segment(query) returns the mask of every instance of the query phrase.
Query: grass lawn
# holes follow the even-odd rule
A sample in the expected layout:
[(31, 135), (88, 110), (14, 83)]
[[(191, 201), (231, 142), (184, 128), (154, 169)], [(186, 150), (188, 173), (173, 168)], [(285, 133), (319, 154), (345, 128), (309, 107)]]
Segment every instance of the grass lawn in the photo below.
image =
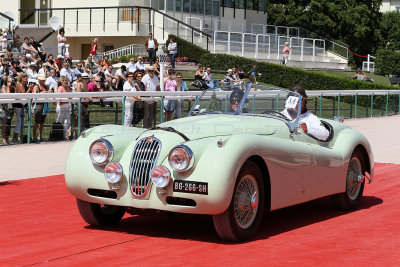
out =
[[(325, 71), (320, 70), (318, 71), (312, 71), (315, 72), (322, 73), (327, 75), (334, 76), (339, 78), (343, 78), (350, 79), (354, 74), (355, 76), (355, 71), (339, 71), (323, 70)], [(375, 73), (366, 73), (367, 76), (375, 81), (375, 83), (380, 84), (387, 85), (391, 85), (391, 84), (388, 77), (374, 74)]]

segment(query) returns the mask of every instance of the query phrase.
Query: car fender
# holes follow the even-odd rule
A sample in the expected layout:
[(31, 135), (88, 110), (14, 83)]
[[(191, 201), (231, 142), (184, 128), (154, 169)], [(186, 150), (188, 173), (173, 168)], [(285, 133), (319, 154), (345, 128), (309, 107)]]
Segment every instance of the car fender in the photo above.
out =
[[(218, 214), (224, 212), (228, 207), (231, 201), (236, 180), (240, 170), (246, 160), (253, 156), (258, 147), (255, 135), (243, 134), (232, 136), (223, 136), (191, 141), (184, 143), (194, 152), (195, 164), (192, 170), (185, 174), (181, 174), (172, 171), (173, 179), (206, 182), (208, 183), (208, 198), (203, 199), (215, 207), (212, 214)], [(161, 164), (167, 166), (171, 171), (172, 169), (166, 157)]]
[(370, 144), (364, 135), (357, 131), (351, 128), (346, 128), (341, 131), (338, 136), (333, 147), (331, 148), (342, 152), (344, 160), (344, 173), (346, 173), (351, 156), (357, 146), (362, 146), (367, 154), (367, 158), (370, 167), (369, 170), (370, 177), (370, 181), (372, 181), (374, 176), (374, 163), (373, 152)]

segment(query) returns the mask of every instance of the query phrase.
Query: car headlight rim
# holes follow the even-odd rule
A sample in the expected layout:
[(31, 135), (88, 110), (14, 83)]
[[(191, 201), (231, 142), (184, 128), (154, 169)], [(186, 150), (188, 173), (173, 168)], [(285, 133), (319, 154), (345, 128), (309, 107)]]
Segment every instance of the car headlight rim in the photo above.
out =
[(153, 184), (158, 188), (166, 188), (172, 179), (171, 174), (167, 167), (162, 165), (158, 165), (160, 166), (156, 166), (151, 172), (151, 179)]
[[(171, 150), (168, 156), (168, 161), (172, 169), (178, 172), (179, 173), (183, 173), (188, 171), (193, 167), (195, 159), (194, 156), (193, 152), (188, 146), (184, 145), (178, 145), (171, 149)], [(177, 152), (179, 149), (185, 153), (186, 160), (187, 159), (185, 164), (181, 164), (183, 165), (179, 167), (180, 163), (178, 163), (172, 158), (173, 154)]]
[[(89, 150), (89, 155), (92, 162), (94, 164), (98, 166), (103, 167), (113, 160), (114, 153), (114, 149), (112, 145), (107, 139), (101, 138), (96, 140), (90, 145)], [(106, 156), (104, 160), (100, 160), (96, 159), (96, 155), (92, 155), (92, 150), (95, 145), (99, 144), (100, 142), (105, 147), (107, 155)]]
[(123, 175), (123, 169), (121, 165), (117, 162), (110, 161), (105, 167), (104, 175), (106, 180), (110, 183), (112, 184), (116, 184), (117, 183), (122, 179)]

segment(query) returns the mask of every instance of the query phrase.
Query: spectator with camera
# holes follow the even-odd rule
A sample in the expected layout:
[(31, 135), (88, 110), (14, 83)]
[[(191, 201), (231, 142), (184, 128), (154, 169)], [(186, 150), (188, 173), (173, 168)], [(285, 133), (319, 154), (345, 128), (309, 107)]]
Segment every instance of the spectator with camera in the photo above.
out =
[[(175, 72), (173, 69), (169, 69), (168, 72), (168, 78), (165, 78), (164, 83), (164, 91), (169, 92), (175, 92), (177, 88), (177, 83), (175, 79)], [(168, 121), (171, 120), (171, 117), (175, 109), (177, 104), (177, 100), (173, 100), (167, 99), (169, 97), (166, 97), (166, 99), (164, 102), (164, 121)]]
[(22, 70), (25, 71), (29, 68), (30, 62), (30, 61), (25, 53), (21, 55), (21, 58), (19, 62), (19, 65)]
[(29, 40), (29, 42), (33, 48), (35, 48), (37, 52), (37, 55), (41, 57), (39, 58), (44, 62), (46, 58), (46, 54), (44, 46), (43, 47), (42, 43), (39, 43), (34, 40), (34, 37), (30, 37)]
[[(182, 73), (178, 72), (176, 75), (177, 87), (177, 91), (187, 91), (189, 90), (187, 85), (185, 81), (184, 82)], [(184, 100), (179, 100), (177, 104), (177, 107), (174, 112), (175, 118), (182, 117), (184, 112)]]
[(126, 66), (128, 72), (135, 73), (136, 71), (136, 67), (135, 58), (133, 57), (132, 56), (129, 60), (128, 64)]
[[(71, 107), (69, 102), (57, 102), (56, 111), (57, 117), (56, 122), (59, 123), (63, 124), (63, 139), (67, 139), (67, 133), (70, 127), (70, 117)], [(67, 93), (71, 92), (68, 80), (65, 76), (61, 76), (59, 80), (60, 81), (60, 85), (57, 89), (56, 93)]]
[[(158, 77), (155, 74), (155, 70), (153, 66), (150, 66), (147, 70), (147, 74), (143, 77), (142, 81), (145, 85), (146, 91), (150, 91), (154, 92), (156, 91), (160, 91), (160, 86)], [(144, 112), (143, 126), (146, 128), (151, 128), (154, 120), (155, 102), (153, 101), (146, 101), (144, 104), (145, 109)]]
[(145, 72), (145, 69), (143, 61), (141, 56), (140, 55), (137, 59), (137, 63), (135, 64), (136, 70), (135, 72), (142, 72), (143, 76)]
[(36, 63), (32, 62), (33, 63), (30, 63), (29, 67), (26, 72), (26, 73), (28, 76), (28, 84), (29, 82), (33, 82), (37, 83), (38, 82), (38, 78), (37, 80), (39, 74), (37, 72), (37, 67)]
[[(14, 144), (15, 140), (14, 141), (15, 134), (11, 143), (9, 143), (9, 139), (11, 132), (11, 121), (14, 115), (13, 105), (9, 103), (10, 104), (1, 104), (0, 107), (0, 112), (1, 128), (3, 145), (10, 144)], [(14, 80), (10, 75), (6, 80), (4, 84), (1, 88), (1, 93), (15, 93), (15, 84)]]
[(118, 91), (119, 90), (123, 90), (123, 86), (128, 79), (127, 78), (127, 72), (126, 74), (127, 69), (125, 65), (121, 65), (121, 66), (117, 71), (116, 69), (115, 75), (117, 80), (116, 82)]
[(107, 81), (108, 85), (110, 90), (115, 89), (116, 89), (117, 85), (117, 80), (118, 78), (113, 71), (113, 69), (112, 65), (110, 66), (108, 66), (104, 73), (106, 81)]
[[(126, 97), (125, 104), (124, 125), (124, 126), (128, 126), (131, 127), (132, 125), (133, 114), (134, 102), (137, 101), (141, 101), (141, 100), (140, 96), (134, 96), (130, 97)], [(133, 91), (137, 91), (136, 88), (138, 87), (134, 81), (134, 74), (130, 72), (129, 72), (125, 75), (127, 76), (127, 80), (124, 84), (123, 89), (123, 91), (129, 92)]]
[[(43, 129), (46, 117), (48, 112), (49, 112), (49, 108), (48, 103), (43, 103), (37, 102), (39, 103), (35, 103), (33, 108), (34, 110), (34, 116), (33, 137), (33, 142), (38, 143), (42, 142), (44, 141), (43, 136)], [(34, 93), (47, 93), (49, 92), (48, 88), (45, 83), (46, 79), (45, 75), (44, 74), (40, 74), (37, 78), (38, 79), (38, 83), (34, 88)], [(37, 138), (37, 131), (39, 128), (39, 138)]]
[(53, 68), (52, 68), (49, 70), (50, 76), (47, 78), (45, 83), (49, 90), (53, 92), (58, 92), (58, 77), (56, 75), (56, 70)]

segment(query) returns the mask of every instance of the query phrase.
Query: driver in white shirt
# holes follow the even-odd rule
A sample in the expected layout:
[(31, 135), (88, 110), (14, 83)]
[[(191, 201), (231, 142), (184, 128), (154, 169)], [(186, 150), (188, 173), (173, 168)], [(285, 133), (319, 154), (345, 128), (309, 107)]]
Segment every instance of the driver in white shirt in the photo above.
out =
[[(304, 132), (308, 134), (313, 136), (319, 140), (323, 141), (327, 140), (329, 136), (329, 132), (322, 124), (319, 118), (307, 110), (307, 96), (305, 90), (299, 86), (295, 86), (290, 90), (297, 93), (301, 95), (302, 99), (301, 113), (298, 124), (299, 123)], [(290, 120), (295, 120), (299, 109), (290, 109), (286, 108), (282, 113), (284, 115)]]

